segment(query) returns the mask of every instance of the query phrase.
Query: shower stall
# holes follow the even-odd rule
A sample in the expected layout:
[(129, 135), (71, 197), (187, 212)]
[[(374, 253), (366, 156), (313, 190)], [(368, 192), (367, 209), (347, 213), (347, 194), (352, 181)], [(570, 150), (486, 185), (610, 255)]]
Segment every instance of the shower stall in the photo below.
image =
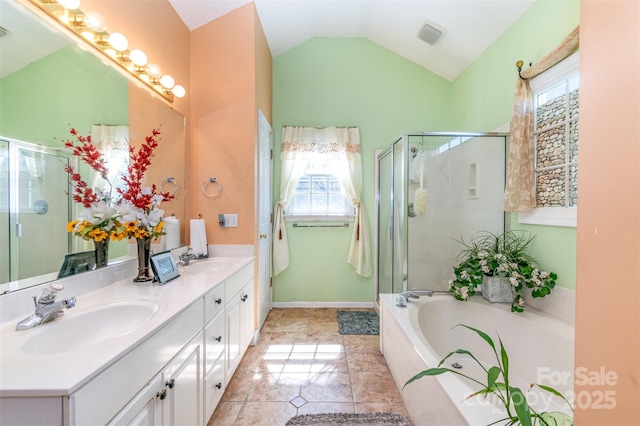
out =
[(69, 155), (60, 150), (6, 138), (0, 138), (0, 294), (5, 291), (7, 283), (34, 277), (50, 275), (51, 280), (55, 278), (65, 254), (70, 252), (70, 235), (65, 226), (70, 217), (69, 178), (63, 167), (69, 164)]
[(468, 241), (481, 231), (502, 232), (505, 228), (505, 216), (502, 206), (505, 178), (507, 133), (447, 133), (425, 132), (403, 135), (377, 154), (376, 165), (376, 295), (383, 293), (396, 293), (415, 288), (435, 290), (447, 290), (457, 256), (461, 248), (460, 241)]

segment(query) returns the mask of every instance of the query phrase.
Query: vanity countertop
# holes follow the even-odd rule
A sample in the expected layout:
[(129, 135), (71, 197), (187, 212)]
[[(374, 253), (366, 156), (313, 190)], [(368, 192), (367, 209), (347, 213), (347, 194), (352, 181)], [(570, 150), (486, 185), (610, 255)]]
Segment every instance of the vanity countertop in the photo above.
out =
[[(17, 320), (5, 321), (0, 328), (0, 397), (37, 397), (69, 395), (128, 353), (199, 299), (234, 273), (254, 259), (253, 257), (220, 257), (194, 262), (194, 264), (211, 262), (214, 270), (206, 271), (206, 267), (199, 266), (189, 270), (190, 266), (180, 267), (181, 276), (161, 286), (156, 283), (134, 283), (131, 276), (82, 294), (78, 294), (76, 307), (65, 311), (64, 315), (52, 321), (29, 330), (15, 331)], [(136, 304), (154, 310), (153, 315), (131, 330), (122, 335), (101, 341), (89, 333), (80, 333), (76, 336), (63, 336), (65, 341), (71, 337), (69, 348), (48, 350), (46, 342), (51, 341), (54, 347), (65, 322), (78, 321), (73, 319), (90, 311), (103, 309), (107, 306), (123, 306)], [(73, 296), (72, 289), (66, 288), (61, 298)], [(105, 318), (99, 325), (103, 328), (112, 318)], [(93, 324), (81, 324), (84, 329), (90, 330)], [(25, 318), (34, 311), (24, 312)], [(214, 268), (217, 261), (222, 267)], [(92, 279), (89, 272), (85, 279)], [(29, 298), (29, 294), (19, 296)]]

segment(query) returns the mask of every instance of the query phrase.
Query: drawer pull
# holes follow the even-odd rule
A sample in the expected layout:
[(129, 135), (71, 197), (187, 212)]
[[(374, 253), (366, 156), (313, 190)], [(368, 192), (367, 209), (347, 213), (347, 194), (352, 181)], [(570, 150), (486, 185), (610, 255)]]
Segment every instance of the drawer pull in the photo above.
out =
[(170, 388), (168, 389), (172, 389), (173, 388), (175, 383), (175, 379), (172, 379), (166, 382), (166, 386)]
[(161, 390), (163, 391), (157, 393), (156, 398), (157, 396), (160, 400), (164, 400), (166, 398), (167, 394), (167, 393), (166, 389)]
[(220, 382), (215, 385), (215, 386), (217, 389), (221, 389), (222, 387), (222, 383)]
[(217, 341), (217, 342), (221, 342), (222, 338), (222, 336), (219, 336), (213, 339)]
[(222, 299), (220, 298), (216, 299), (215, 302), (216, 304), (220, 304), (222, 303)]
[(241, 299), (244, 303), (248, 298), (248, 295), (244, 295), (244, 297), (243, 295)]

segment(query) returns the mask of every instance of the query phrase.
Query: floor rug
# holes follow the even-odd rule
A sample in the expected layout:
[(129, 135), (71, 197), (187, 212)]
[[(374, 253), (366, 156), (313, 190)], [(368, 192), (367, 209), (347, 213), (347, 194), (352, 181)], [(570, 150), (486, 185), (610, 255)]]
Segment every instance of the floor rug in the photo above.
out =
[(352, 426), (410, 426), (406, 418), (400, 415), (392, 413), (373, 413), (357, 414), (335, 413), (328, 413), (324, 414), (300, 415), (290, 419), (285, 426), (331, 426), (335, 425)]
[(377, 312), (373, 311), (337, 311), (337, 316), (339, 328), (339, 333), (342, 335), (379, 335), (379, 318)]

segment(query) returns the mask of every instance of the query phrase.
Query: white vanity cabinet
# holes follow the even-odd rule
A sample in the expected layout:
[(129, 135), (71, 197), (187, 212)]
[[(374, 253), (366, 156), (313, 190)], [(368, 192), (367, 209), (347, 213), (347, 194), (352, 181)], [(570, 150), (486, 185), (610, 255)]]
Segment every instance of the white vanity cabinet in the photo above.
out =
[(200, 333), (186, 345), (164, 369), (161, 373), (157, 374), (108, 425), (134, 425), (138, 426), (147, 425), (202, 425), (201, 379), (202, 347), (202, 333)]
[(204, 331), (205, 353), (204, 404), (205, 422), (211, 417), (228, 383), (254, 335), (254, 304), (253, 300), (254, 274), (254, 262), (250, 262), (228, 278), (223, 284), (216, 287), (205, 296), (205, 327)]
[[(237, 268), (230, 276), (220, 272), (185, 274), (184, 278), (175, 281), (175, 286), (141, 288), (122, 286), (116, 289), (118, 296), (125, 290), (131, 288), (130, 298), (157, 298), (159, 309), (172, 312), (145, 333), (140, 333), (126, 351), (114, 352), (111, 358), (104, 358), (92, 375), (78, 375), (78, 384), (65, 394), (63, 390), (43, 390), (36, 385), (30, 386), (26, 392), (1, 395), (0, 399), (1, 423), (21, 425), (45, 424), (58, 425), (175, 425), (202, 426), (206, 424), (219, 402), (233, 373), (254, 336), (254, 260), (239, 260)], [(99, 355), (118, 343), (107, 340), (91, 347), (86, 351)], [(91, 361), (85, 354), (80, 353), (76, 359)], [(37, 369), (46, 365), (34, 364)], [(11, 361), (7, 356), (2, 362)]]
[(228, 302), (225, 307), (227, 343), (226, 348), (226, 377), (231, 378), (248, 346), (253, 338), (254, 330), (254, 277), (253, 262), (251, 262), (227, 280), (226, 285), (226, 294)]

